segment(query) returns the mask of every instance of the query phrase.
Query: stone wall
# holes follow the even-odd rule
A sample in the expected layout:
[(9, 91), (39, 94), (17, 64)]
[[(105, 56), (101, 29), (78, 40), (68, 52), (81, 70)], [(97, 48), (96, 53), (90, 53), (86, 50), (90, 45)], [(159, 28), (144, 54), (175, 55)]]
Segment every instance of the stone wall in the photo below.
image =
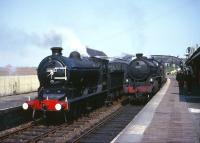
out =
[(26, 93), (30, 92), (37, 91), (38, 87), (39, 87), (39, 83), (37, 75), (29, 75), (25, 76), (0, 76), (0, 96), (4, 96), (17, 94)]

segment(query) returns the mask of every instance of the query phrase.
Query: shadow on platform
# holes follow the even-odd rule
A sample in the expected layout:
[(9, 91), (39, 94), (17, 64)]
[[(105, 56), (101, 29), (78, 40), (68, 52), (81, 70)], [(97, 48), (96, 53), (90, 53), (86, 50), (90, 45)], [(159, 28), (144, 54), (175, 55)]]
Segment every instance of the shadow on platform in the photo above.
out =
[(177, 93), (170, 93), (173, 94), (179, 94), (179, 97), (180, 101), (184, 102), (195, 103), (200, 103), (200, 88), (198, 87), (193, 87), (191, 93), (189, 94), (186, 88), (179, 89), (179, 92)]

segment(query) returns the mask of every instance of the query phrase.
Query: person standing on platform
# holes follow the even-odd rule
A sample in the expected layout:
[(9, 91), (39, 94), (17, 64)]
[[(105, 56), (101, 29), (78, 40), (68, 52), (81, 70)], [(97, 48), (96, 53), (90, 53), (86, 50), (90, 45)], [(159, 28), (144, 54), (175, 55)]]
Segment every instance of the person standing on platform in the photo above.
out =
[(193, 80), (192, 75), (190, 70), (188, 70), (185, 76), (185, 78), (187, 89), (188, 94), (190, 95), (192, 90), (192, 82)]
[(178, 71), (176, 75), (176, 79), (178, 82), (179, 90), (179, 94), (183, 94), (184, 80), (184, 75), (182, 71), (180, 71), (182, 70)]

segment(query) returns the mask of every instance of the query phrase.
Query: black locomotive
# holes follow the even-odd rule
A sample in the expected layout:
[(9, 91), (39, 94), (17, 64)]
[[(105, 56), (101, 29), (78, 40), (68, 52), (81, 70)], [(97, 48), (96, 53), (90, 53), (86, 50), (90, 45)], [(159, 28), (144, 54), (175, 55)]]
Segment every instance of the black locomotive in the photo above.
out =
[(152, 58), (148, 58), (143, 56), (143, 54), (136, 54), (136, 58), (130, 62), (128, 66), (127, 73), (126, 83), (124, 89), (126, 94), (127, 93), (131, 98), (135, 99), (139, 97), (139, 98), (148, 99), (154, 94), (158, 91), (162, 84), (165, 80), (165, 76), (164, 65), (161, 63)]
[(123, 90), (123, 86), (127, 65), (123, 62), (109, 62), (109, 60), (103, 58), (89, 57), (85, 57), (81, 58), (80, 54), (77, 52), (72, 52), (69, 57), (62, 56), (62, 48), (58, 47), (52, 47), (52, 55), (48, 56), (42, 60), (38, 67), (37, 73), (40, 84), (38, 91), (38, 97), (34, 100), (28, 101), (23, 104), (23, 109), (33, 109), (33, 118), (35, 115), (35, 111), (42, 111), (46, 113), (46, 111), (62, 111), (65, 116), (67, 112), (71, 116), (75, 116), (82, 113), (87, 111), (87, 109), (97, 108), (95, 107), (102, 106), (105, 102), (110, 102), (120, 94)]

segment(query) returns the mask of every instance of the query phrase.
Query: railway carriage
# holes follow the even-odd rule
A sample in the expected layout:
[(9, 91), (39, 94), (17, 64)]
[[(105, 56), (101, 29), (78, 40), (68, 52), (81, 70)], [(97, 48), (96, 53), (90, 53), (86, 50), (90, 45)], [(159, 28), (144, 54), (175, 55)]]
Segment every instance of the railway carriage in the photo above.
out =
[[(115, 91), (115, 93), (112, 93), (117, 95), (122, 94), (123, 90), (123, 84), (124, 84), (127, 72), (128, 61), (121, 59), (113, 58), (115, 59), (110, 59), (109, 66), (108, 64), (109, 70), (109, 78), (110, 78), (109, 82), (110, 86), (109, 84), (109, 89)], [(120, 90), (115, 90), (115, 89), (119, 89)]]

